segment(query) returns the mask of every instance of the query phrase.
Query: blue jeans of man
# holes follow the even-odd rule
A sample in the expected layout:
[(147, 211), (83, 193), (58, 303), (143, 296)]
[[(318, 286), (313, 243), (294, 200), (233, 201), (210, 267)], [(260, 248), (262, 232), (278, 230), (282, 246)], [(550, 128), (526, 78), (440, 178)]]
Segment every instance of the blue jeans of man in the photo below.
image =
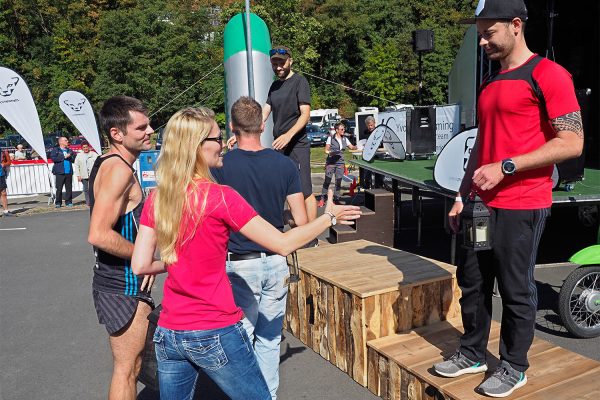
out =
[(194, 396), (196, 383), (200, 368), (233, 400), (245, 400), (249, 399), (270, 400), (269, 390), (259, 368), (250, 342), (241, 322), (224, 328), (209, 330), (175, 331), (158, 326), (153, 337), (158, 365), (160, 393), (161, 400), (191, 400)]
[(227, 273), (231, 282), (236, 304), (244, 311), (246, 318), (242, 320), (245, 329), (250, 339), (253, 344), (258, 363), (269, 388), (272, 398), (276, 400), (279, 383), (279, 370), (281, 331), (286, 308), (286, 301), (288, 290), (289, 269), (285, 257), (278, 255), (267, 256), (263, 253), (261, 258), (238, 261), (227, 261)]

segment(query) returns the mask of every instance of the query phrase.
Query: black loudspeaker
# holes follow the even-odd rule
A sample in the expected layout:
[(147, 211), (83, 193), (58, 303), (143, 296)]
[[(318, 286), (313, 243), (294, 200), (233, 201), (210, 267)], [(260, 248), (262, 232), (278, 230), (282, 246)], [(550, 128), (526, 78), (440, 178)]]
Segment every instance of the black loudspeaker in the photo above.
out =
[(430, 52), (434, 50), (434, 32), (431, 30), (416, 30), (412, 32), (413, 36), (413, 48), (414, 52)]
[[(572, 159), (566, 160), (558, 164), (557, 165), (560, 181), (564, 183), (570, 183), (580, 181), (582, 180), (584, 175), (585, 151), (579, 157)], [(589, 121), (589, 108), (591, 93), (591, 89), (587, 88), (588, 89), (582, 89), (576, 90), (577, 99), (581, 109), (581, 114), (584, 132), (584, 134), (588, 133)]]
[(435, 153), (436, 149), (436, 112), (434, 107), (416, 107), (410, 111), (407, 120), (406, 149), (406, 154), (413, 158), (429, 157)]

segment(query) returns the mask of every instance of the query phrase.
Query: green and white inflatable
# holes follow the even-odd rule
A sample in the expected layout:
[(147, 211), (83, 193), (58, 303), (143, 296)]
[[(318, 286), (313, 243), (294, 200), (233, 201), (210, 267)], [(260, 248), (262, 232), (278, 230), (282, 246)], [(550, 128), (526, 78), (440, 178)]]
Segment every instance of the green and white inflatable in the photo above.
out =
[[(240, 97), (249, 95), (247, 62), (245, 14), (241, 13), (234, 16), (227, 24), (224, 31), (224, 59), (225, 81), (225, 109), (227, 121), (227, 135), (229, 138), (232, 134), (229, 129), (230, 112), (232, 104)], [(269, 88), (274, 78), (269, 55), (271, 44), (269, 31), (264, 21), (257, 15), (250, 13), (250, 21), (254, 78), (255, 98), (261, 105), (265, 104)], [(273, 140), (272, 129), (272, 117), (268, 118), (263, 135), (261, 137), (261, 142), (264, 147), (270, 147)]]

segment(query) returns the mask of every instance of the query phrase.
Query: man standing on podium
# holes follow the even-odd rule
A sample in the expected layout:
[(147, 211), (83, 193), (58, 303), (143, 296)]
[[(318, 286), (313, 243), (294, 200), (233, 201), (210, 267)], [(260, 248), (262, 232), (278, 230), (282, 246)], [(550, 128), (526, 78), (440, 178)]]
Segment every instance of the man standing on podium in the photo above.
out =
[(554, 164), (580, 155), (583, 148), (583, 130), (580, 109), (575, 94), (571, 75), (561, 66), (530, 51), (525, 41), (524, 33), (527, 10), (522, 0), (480, 0), (474, 18), (464, 22), (477, 24), (480, 45), (489, 59), (500, 63), (500, 70), (483, 80), (478, 103), (479, 133), (454, 205), (449, 213), (450, 225), (456, 233), (464, 199), (473, 191), (479, 195), (490, 211), (492, 249), (480, 251), (466, 250), (457, 268), (457, 279), (462, 292), (460, 302), (464, 330), (458, 350), (448, 360), (434, 365), (435, 371), (442, 376), (453, 377), (488, 370), (485, 357), (491, 323), (493, 281), (497, 279), (503, 305), (500, 338), (500, 363), (494, 373), (478, 386), (477, 392), (493, 397), (505, 397), (527, 383), (525, 372), (529, 366), (527, 354), (533, 340), (537, 303), (537, 295), (534, 271), (538, 246), (552, 203), (552, 173)]

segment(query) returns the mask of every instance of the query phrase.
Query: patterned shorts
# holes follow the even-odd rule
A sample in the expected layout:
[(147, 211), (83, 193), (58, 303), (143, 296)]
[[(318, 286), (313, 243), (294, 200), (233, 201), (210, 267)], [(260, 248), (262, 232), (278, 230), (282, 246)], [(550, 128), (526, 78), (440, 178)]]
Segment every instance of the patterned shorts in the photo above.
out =
[(115, 334), (127, 326), (134, 316), (139, 301), (143, 301), (154, 307), (153, 299), (149, 297), (137, 297), (114, 293), (104, 292), (93, 289), (93, 296), (94, 304), (98, 317), (99, 323), (104, 325), (110, 335)]

